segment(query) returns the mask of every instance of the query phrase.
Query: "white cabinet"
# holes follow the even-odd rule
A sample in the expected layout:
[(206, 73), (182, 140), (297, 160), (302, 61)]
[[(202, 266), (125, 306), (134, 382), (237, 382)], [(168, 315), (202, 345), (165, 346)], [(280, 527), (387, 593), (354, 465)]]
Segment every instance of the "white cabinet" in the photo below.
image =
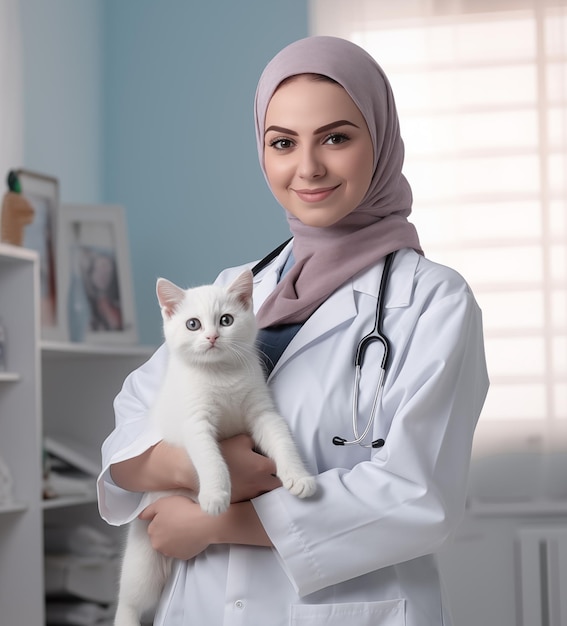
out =
[(40, 409), (38, 288), (39, 278), (37, 260), (34, 253), (0, 244), (0, 317), (6, 332), (6, 351), (7, 371), (0, 373), (0, 456), (11, 473), (13, 500), (0, 506), (0, 624), (39, 626), (44, 623), (43, 582), (43, 549), (41, 495), (41, 413)]
[(135, 346), (112, 346), (41, 342), (38, 307), (39, 274), (35, 253), (0, 243), (0, 318), (6, 330), (7, 371), (0, 372), (0, 454), (13, 478), (13, 502), (0, 506), (0, 625), (42, 626), (45, 622), (43, 524), (71, 523), (87, 524), (108, 533), (117, 532), (99, 519), (94, 493), (42, 500), (42, 453), (44, 436), (63, 442), (91, 464), (100, 465), (100, 444), (113, 427), (113, 400), (127, 374), (147, 359), (152, 352), (152, 348)]
[(453, 541), (446, 545), (439, 555), (440, 564), (452, 608), (455, 626), (495, 625), (502, 626), (563, 626), (567, 624), (567, 597), (564, 592), (567, 587), (567, 506), (565, 502), (536, 501), (531, 502), (476, 504), (469, 510)]

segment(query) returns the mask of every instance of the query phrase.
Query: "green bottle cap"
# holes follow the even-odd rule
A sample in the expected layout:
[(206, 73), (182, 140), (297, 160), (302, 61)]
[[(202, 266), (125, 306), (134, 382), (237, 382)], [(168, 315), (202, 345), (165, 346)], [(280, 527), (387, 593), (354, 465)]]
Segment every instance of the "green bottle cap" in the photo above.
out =
[(21, 185), (18, 176), (14, 170), (10, 170), (7, 177), (7, 182), (9, 190), (16, 193), (21, 193), (22, 189), (21, 190)]

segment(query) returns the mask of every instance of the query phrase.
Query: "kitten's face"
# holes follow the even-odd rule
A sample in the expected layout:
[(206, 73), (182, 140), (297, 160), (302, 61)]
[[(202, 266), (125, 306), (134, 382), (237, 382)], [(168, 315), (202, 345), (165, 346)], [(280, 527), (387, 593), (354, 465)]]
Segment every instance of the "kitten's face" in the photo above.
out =
[(252, 305), (252, 277), (249, 271), (240, 276), (227, 288), (210, 285), (184, 290), (164, 279), (158, 279), (157, 292), (164, 322), (164, 334), (170, 349), (176, 351), (189, 363), (202, 364), (236, 363), (242, 360), (238, 355), (253, 349), (257, 330)]

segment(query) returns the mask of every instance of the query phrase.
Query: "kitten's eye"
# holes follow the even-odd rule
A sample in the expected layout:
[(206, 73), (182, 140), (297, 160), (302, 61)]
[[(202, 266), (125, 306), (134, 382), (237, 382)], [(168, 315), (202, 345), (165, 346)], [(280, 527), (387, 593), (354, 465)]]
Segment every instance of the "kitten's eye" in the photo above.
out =
[(228, 326), (232, 325), (234, 321), (234, 317), (229, 314), (225, 314), (221, 316), (220, 321), (220, 325), (225, 327)]
[(193, 331), (199, 330), (201, 328), (201, 324), (199, 320), (196, 318), (192, 318), (186, 321), (186, 326), (188, 330)]

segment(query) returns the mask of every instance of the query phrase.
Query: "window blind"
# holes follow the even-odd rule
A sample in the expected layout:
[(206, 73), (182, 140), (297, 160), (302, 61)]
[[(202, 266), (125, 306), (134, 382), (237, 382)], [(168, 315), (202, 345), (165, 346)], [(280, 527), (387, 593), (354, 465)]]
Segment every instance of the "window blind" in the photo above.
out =
[(311, 34), (337, 35), (356, 42), (373, 55), (388, 75), (395, 94), (406, 151), (405, 172), (415, 194), (412, 220), (418, 228), (426, 256), (460, 271), (472, 287), (483, 312), (487, 358), (492, 386), (477, 431), (478, 447), (523, 445), (552, 447), (567, 444), (567, 2), (563, 0), (468, 0), (417, 0), (394, 3), (383, 0), (311, 0)]

